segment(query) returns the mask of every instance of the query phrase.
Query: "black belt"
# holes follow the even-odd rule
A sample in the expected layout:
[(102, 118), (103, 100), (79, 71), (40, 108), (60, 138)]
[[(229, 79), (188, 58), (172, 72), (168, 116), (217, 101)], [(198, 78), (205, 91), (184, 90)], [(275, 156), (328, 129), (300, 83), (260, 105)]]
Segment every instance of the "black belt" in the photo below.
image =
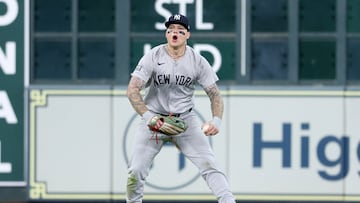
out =
[(192, 110), (192, 108), (188, 109), (190, 110), (183, 112), (185, 113), (171, 114), (160, 114), (158, 115), (165, 116), (170, 116), (179, 117), (186, 114), (191, 112)]

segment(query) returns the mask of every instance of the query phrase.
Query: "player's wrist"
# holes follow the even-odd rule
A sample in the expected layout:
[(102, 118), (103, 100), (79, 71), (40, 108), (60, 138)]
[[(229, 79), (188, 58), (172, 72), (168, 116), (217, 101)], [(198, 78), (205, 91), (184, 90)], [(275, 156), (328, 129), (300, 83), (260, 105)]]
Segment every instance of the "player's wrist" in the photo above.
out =
[(151, 119), (155, 116), (155, 114), (148, 110), (148, 111), (145, 112), (142, 116), (142, 117), (147, 125)]
[(214, 116), (212, 122), (218, 130), (219, 128), (220, 130), (221, 122), (223, 120), (220, 120), (222, 119), (216, 116)]

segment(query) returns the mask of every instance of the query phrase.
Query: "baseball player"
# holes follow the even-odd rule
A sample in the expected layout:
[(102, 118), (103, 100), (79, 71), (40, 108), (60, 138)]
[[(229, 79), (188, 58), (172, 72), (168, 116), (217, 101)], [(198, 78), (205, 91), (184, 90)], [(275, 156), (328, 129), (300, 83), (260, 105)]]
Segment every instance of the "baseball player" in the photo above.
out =
[[(215, 159), (214, 154), (206, 136), (213, 136), (219, 132), (223, 110), (223, 101), (216, 83), (218, 77), (204, 57), (194, 51), (191, 47), (187, 46), (187, 40), (190, 36), (190, 28), (188, 20), (185, 15), (177, 14), (169, 17), (165, 25), (167, 43), (155, 47), (141, 58), (132, 74), (128, 87), (127, 96), (133, 108), (142, 118), (141, 122), (137, 131), (133, 152), (128, 165), (127, 195), (126, 193), (127, 203), (142, 203), (144, 185), (154, 158), (160, 151), (164, 143), (170, 140), (179, 148), (184, 155), (196, 165), (207, 184), (220, 203), (235, 203), (234, 197), (229, 188), (227, 177), (220, 171)], [(188, 127), (184, 132), (174, 136), (170, 136), (155, 132), (149, 129), (149, 123), (156, 115), (170, 115), (183, 119), (187, 123)], [(201, 124), (193, 110), (194, 106), (194, 92), (196, 84), (200, 84), (210, 99), (213, 118), (205, 124)], [(139, 93), (146, 88), (144, 97)], [(156, 124), (162, 126), (161, 121)]]

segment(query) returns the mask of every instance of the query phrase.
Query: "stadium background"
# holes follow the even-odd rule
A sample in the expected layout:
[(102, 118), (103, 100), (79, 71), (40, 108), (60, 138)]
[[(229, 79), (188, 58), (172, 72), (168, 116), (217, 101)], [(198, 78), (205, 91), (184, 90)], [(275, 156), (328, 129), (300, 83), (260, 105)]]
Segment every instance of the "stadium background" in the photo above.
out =
[[(360, 117), (360, 0), (357, 0), (152, 0), (0, 0), (0, 202), (124, 202), (127, 151), (131, 144), (131, 135), (136, 124), (136, 117), (125, 97), (126, 86), (130, 75), (138, 59), (151, 47), (163, 42), (164, 28), (163, 23), (171, 13), (183, 13), (190, 18), (192, 36), (188, 43), (207, 58), (218, 73), (226, 106), (222, 134), (210, 140), (221, 164), (228, 175), (237, 200), (244, 202), (345, 202), (360, 202), (360, 129), (358, 124)], [(145, 198), (146, 202), (216, 202), (196, 172), (173, 147), (167, 145), (156, 161), (146, 189)], [(201, 121), (210, 117), (208, 99), (198, 90), (197, 112)]]

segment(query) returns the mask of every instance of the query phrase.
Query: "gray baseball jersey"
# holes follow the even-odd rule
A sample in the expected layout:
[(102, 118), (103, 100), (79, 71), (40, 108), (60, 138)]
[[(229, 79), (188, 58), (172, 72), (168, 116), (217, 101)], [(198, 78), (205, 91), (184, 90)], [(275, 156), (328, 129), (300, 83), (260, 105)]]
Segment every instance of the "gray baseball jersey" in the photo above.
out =
[(166, 48), (166, 43), (153, 48), (141, 58), (137, 66), (132, 74), (147, 82), (147, 89), (144, 96), (144, 101), (146, 104), (148, 109), (156, 113), (165, 114), (174, 113), (176, 114), (185, 112), (194, 107), (194, 101), (193, 94), (195, 90), (195, 86), (198, 84), (205, 88), (214, 83), (219, 79), (206, 59), (196, 52), (190, 46), (186, 46), (186, 50), (184, 56), (177, 60), (172, 59), (168, 54)]
[(132, 75), (138, 77), (146, 82), (147, 89), (144, 96), (144, 100), (149, 110), (155, 113), (166, 114), (182, 114), (181, 117), (189, 126), (185, 132), (174, 136), (169, 136), (151, 131), (143, 118), (136, 133), (135, 144), (129, 164), (129, 173), (127, 185), (127, 203), (138, 203), (142, 202), (145, 180), (149, 173), (155, 156), (159, 153), (163, 145), (170, 141), (175, 144), (178, 148), (199, 170), (202, 176), (220, 203), (235, 203), (235, 199), (231, 191), (225, 175), (219, 168), (216, 162), (214, 154), (205, 134), (201, 129), (201, 124), (197, 116), (194, 111), (190, 112), (189, 110), (194, 107), (194, 96), (195, 86), (198, 84), (204, 88), (208, 87), (216, 82), (219, 79), (207, 61), (199, 54), (194, 51), (191, 47), (187, 46), (184, 56), (176, 60), (172, 59), (168, 54), (166, 50), (167, 45), (163, 44), (154, 48), (142, 57)]

